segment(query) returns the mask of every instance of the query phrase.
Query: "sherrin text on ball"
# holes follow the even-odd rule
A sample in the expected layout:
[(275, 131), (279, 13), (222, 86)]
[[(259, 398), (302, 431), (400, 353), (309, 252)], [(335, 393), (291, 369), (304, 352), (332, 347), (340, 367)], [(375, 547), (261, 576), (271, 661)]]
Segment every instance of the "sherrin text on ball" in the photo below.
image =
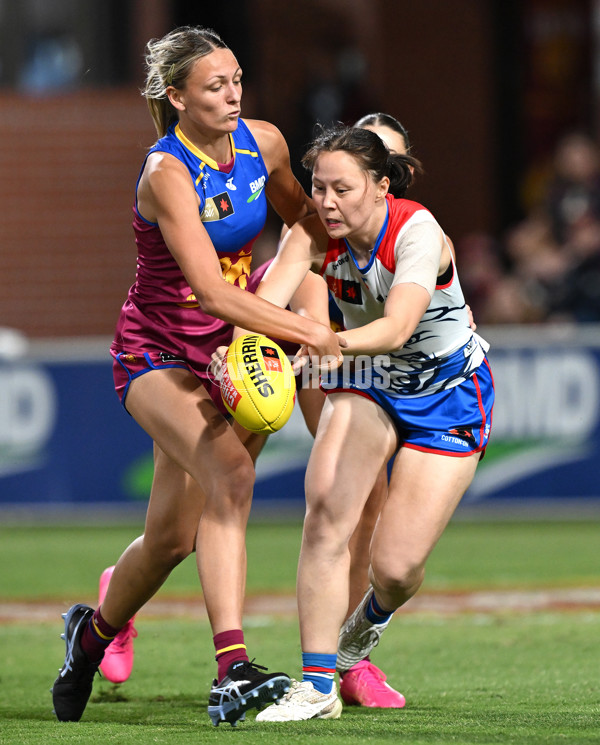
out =
[(296, 386), (294, 374), (289, 360), (281, 348), (267, 337), (255, 334), (249, 334), (236, 338), (229, 346), (223, 362), (221, 382), (221, 393), (224, 404), (236, 421), (249, 431), (268, 434), (280, 430), (290, 417), (294, 406)]

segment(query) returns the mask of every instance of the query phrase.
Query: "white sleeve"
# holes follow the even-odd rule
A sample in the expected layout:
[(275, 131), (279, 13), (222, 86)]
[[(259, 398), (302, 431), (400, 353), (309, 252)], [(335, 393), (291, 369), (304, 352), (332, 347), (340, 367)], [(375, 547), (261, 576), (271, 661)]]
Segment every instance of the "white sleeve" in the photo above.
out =
[(425, 288), (432, 297), (435, 290), (440, 263), (444, 236), (439, 224), (432, 220), (414, 222), (399, 234), (395, 245), (396, 265), (392, 287), (402, 283), (415, 283)]

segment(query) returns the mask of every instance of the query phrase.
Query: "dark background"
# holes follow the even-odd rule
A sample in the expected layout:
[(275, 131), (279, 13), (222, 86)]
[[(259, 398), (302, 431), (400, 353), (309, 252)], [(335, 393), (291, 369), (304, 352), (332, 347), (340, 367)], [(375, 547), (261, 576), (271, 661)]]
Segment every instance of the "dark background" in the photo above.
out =
[(317, 121), (352, 121), (372, 109), (390, 112), (403, 122), (426, 171), (409, 196), (430, 208), (457, 246), (474, 233), (498, 237), (527, 215), (541, 199), (557, 142), (566, 133), (577, 129), (596, 137), (594, 3), (588, 0), (269, 0), (215, 2), (172, 0), (7, 0), (0, 5), (0, 161), (3, 165), (0, 192), (6, 211), (0, 218), (0, 281), (5, 285), (0, 302), (0, 325), (13, 326), (32, 336), (111, 333), (118, 309), (133, 278), (135, 255), (130, 229), (130, 210), (137, 171), (155, 133), (139, 91), (143, 78), (143, 51), (146, 41), (182, 24), (214, 26), (236, 54), (244, 70), (243, 116), (267, 119), (279, 126), (289, 143), (294, 169), (308, 187), (298, 162)]

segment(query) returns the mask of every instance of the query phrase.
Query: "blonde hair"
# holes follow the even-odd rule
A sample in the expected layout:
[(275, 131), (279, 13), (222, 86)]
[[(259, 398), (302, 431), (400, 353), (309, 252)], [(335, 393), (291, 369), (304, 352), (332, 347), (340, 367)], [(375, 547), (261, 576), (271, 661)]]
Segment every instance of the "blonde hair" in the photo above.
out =
[(166, 93), (168, 86), (183, 87), (194, 62), (218, 48), (228, 48), (216, 32), (209, 28), (184, 26), (175, 29), (160, 39), (152, 39), (147, 43), (145, 60), (147, 72), (145, 86), (142, 93), (146, 100), (159, 137), (164, 136), (172, 123), (178, 120), (177, 112), (170, 102)]

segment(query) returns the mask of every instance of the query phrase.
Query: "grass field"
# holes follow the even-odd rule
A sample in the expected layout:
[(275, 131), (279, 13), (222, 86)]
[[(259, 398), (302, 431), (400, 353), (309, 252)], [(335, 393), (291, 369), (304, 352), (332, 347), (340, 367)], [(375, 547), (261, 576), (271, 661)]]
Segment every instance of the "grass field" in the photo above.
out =
[[(132, 528), (10, 527), (0, 528), (0, 612), (16, 602), (37, 608), (40, 600), (55, 613), (55, 619), (28, 614), (17, 621), (0, 625), (0, 743), (174, 743), (233, 741), (253, 745), (289, 741), (339, 743), (353, 742), (458, 743), (463, 745), (493, 743), (600, 743), (600, 613), (595, 605), (512, 612), (498, 605), (492, 612), (399, 612), (372, 658), (387, 671), (390, 682), (405, 694), (408, 706), (400, 711), (345, 708), (341, 720), (274, 725), (255, 723), (253, 711), (238, 728), (212, 727), (206, 713), (208, 691), (215, 667), (207, 619), (160, 617), (141, 613), (137, 620), (136, 665), (131, 680), (118, 688), (99, 678), (81, 723), (57, 723), (53, 717), (49, 690), (64, 653), (59, 613), (75, 601), (94, 602), (98, 574), (138, 532)], [(555, 588), (600, 589), (599, 522), (564, 523), (452, 523), (432, 556), (423, 594), (545, 590), (551, 595)], [(250, 526), (248, 593), (292, 595), (301, 526), (289, 524)], [(291, 615), (274, 616), (267, 606), (263, 613), (247, 617), (246, 634), (249, 650), (261, 664), (299, 675), (299, 645), (296, 619)], [(158, 595), (165, 601), (199, 596), (193, 559), (178, 568)]]

